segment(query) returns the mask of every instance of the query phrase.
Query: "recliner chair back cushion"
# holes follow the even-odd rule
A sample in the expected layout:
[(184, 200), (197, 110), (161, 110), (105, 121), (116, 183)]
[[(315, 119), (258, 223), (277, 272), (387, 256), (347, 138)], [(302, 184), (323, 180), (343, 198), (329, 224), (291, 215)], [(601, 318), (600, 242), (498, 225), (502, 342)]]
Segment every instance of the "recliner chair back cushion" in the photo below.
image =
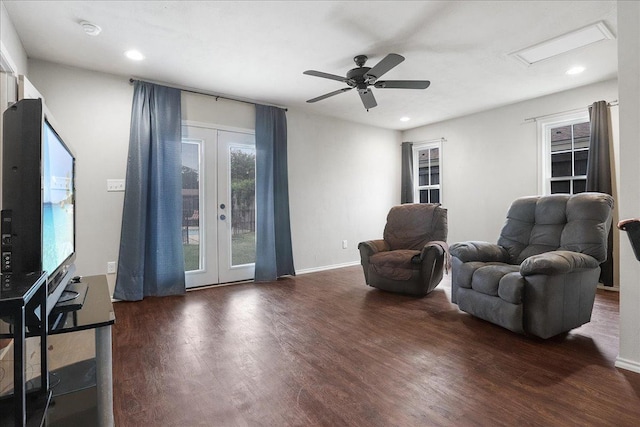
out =
[(421, 250), (425, 244), (431, 241), (446, 241), (447, 235), (447, 222), (446, 209), (442, 208), (439, 204), (405, 204), (391, 208), (387, 216), (387, 222), (382, 236), (392, 250), (406, 249), (417, 250)]
[(583, 253), (591, 256), (600, 262), (604, 262), (607, 258), (607, 249), (608, 237), (611, 225), (610, 221), (614, 202), (611, 196), (599, 193), (581, 193), (570, 198), (567, 204), (567, 224), (562, 231), (560, 249)]
[(605, 240), (609, 230), (609, 218), (614, 200), (605, 194), (581, 193), (572, 196), (563, 194), (519, 198), (512, 204), (508, 212), (506, 221), (497, 244), (506, 248), (510, 256), (510, 264), (520, 264), (530, 256), (560, 249), (584, 253), (592, 256), (602, 263), (606, 258), (606, 246), (602, 245), (602, 232)]

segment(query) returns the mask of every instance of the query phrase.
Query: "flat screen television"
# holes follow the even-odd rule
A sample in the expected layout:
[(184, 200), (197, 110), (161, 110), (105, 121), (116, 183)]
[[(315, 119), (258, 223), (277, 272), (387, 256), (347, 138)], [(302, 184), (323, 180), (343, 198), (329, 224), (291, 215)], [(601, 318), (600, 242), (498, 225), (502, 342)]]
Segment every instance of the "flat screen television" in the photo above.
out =
[(46, 271), (48, 277), (47, 284), (49, 296), (47, 309), (49, 313), (67, 285), (75, 270), (74, 262), (76, 257), (75, 240), (75, 157), (53, 126), (41, 99), (23, 99), (9, 107), (3, 115), (2, 224), (2, 273), (26, 273)]

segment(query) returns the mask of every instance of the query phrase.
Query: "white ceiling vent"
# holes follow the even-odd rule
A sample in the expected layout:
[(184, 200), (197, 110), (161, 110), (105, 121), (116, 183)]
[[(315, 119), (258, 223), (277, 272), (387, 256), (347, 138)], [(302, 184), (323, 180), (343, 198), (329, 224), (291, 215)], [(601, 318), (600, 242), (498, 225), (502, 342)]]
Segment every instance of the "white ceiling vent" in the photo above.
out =
[(550, 58), (588, 45), (600, 41), (610, 39), (615, 39), (615, 37), (607, 27), (603, 21), (591, 25), (554, 38), (512, 53), (510, 55), (528, 66)]

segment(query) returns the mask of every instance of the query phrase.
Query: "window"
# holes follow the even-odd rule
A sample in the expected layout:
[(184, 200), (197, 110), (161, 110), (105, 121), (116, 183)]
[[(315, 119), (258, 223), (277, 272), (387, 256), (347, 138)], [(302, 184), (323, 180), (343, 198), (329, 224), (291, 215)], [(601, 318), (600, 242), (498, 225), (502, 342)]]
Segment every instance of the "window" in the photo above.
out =
[(543, 194), (550, 194), (562, 193), (567, 194), (576, 194), (586, 191), (586, 182), (587, 164), (590, 141), (590, 125), (587, 111), (545, 121), (540, 124), (543, 148), (542, 152), (543, 178)]
[(441, 203), (441, 171), (440, 167), (441, 161), (441, 140), (435, 142), (429, 142), (414, 144), (413, 148), (414, 178), (414, 201), (421, 203)]

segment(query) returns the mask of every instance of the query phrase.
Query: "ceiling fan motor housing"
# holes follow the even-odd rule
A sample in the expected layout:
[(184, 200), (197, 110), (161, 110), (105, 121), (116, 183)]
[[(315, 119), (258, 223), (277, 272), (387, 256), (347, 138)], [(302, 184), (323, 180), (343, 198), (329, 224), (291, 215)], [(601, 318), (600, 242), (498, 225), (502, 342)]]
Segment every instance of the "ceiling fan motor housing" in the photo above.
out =
[(347, 79), (348, 79), (346, 83), (352, 87), (355, 87), (359, 89), (366, 89), (367, 86), (373, 84), (375, 81), (375, 77), (372, 81), (371, 76), (367, 76), (367, 72), (372, 68), (368, 67), (359, 67), (349, 70), (347, 73)]

